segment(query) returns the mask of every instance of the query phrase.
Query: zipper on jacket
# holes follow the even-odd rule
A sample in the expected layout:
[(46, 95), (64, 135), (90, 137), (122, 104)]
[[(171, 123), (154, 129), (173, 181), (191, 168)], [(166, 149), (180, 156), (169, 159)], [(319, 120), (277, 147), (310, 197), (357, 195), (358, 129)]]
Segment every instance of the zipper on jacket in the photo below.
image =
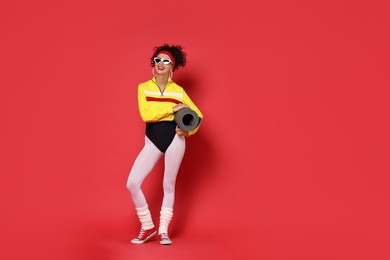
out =
[(164, 89), (164, 91), (161, 91), (161, 90), (158, 85), (155, 81), (153, 81), (158, 88), (161, 94), (161, 96), (165, 96), (163, 95), (167, 87), (170, 83), (170, 81), (168, 81)]

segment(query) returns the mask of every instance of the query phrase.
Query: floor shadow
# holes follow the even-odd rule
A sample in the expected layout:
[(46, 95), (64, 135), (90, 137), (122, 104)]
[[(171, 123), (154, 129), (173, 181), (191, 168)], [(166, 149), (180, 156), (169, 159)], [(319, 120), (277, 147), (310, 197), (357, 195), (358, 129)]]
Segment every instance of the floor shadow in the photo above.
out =
[(191, 137), (187, 138), (186, 153), (183, 160), (177, 180), (176, 188), (175, 213), (173, 221), (172, 234), (178, 235), (185, 230), (191, 213), (198, 194), (202, 189), (205, 182), (210, 182), (214, 176), (213, 173), (216, 152), (212, 142), (206, 132), (202, 131), (205, 124), (208, 124), (207, 119), (207, 114), (204, 113), (204, 109), (205, 98), (203, 98), (207, 90), (203, 87), (204, 84), (199, 76), (204, 74), (198, 68), (194, 68), (190, 71), (183, 71), (175, 78), (175, 82), (182, 86), (193, 101), (204, 114), (205, 120), (203, 120), (197, 133)]
[(177, 202), (175, 206), (175, 211), (176, 219), (175, 217), (172, 233), (178, 235), (185, 230), (190, 223), (188, 221), (194, 208), (193, 206), (199, 193), (202, 191), (202, 187), (204, 187), (204, 183), (208, 183), (212, 181), (215, 158), (215, 149), (213, 148), (211, 143), (207, 138), (206, 134), (198, 133), (196, 137), (194, 136), (187, 146), (186, 154), (181, 166), (176, 186), (176, 192)]

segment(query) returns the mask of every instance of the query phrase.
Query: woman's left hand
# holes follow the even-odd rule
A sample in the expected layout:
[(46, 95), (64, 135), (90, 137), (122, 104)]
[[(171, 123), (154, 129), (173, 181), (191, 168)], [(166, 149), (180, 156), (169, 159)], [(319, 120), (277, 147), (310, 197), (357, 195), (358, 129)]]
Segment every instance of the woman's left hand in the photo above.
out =
[(177, 126), (176, 127), (176, 131), (177, 135), (182, 136), (187, 136), (185, 137), (189, 136), (188, 132), (181, 129)]

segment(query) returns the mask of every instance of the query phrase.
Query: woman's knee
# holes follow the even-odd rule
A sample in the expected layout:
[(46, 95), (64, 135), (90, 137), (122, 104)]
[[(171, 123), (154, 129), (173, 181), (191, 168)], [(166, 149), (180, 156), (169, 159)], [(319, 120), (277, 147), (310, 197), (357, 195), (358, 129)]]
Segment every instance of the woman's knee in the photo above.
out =
[(174, 193), (175, 189), (175, 180), (164, 180), (163, 184), (163, 188), (165, 193)]
[(141, 187), (141, 183), (138, 182), (140, 181), (137, 181), (131, 178), (129, 178), (127, 182), (126, 186), (129, 191), (129, 192), (133, 193), (139, 191)]

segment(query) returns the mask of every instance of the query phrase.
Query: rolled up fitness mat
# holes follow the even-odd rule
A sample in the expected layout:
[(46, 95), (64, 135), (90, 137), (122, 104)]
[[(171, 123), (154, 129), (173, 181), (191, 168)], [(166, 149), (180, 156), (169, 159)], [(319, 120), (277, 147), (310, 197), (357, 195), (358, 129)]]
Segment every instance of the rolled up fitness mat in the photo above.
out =
[(200, 119), (196, 112), (189, 108), (182, 108), (175, 113), (175, 121), (181, 130), (185, 131), (189, 131), (193, 130), (199, 125), (200, 121)]

